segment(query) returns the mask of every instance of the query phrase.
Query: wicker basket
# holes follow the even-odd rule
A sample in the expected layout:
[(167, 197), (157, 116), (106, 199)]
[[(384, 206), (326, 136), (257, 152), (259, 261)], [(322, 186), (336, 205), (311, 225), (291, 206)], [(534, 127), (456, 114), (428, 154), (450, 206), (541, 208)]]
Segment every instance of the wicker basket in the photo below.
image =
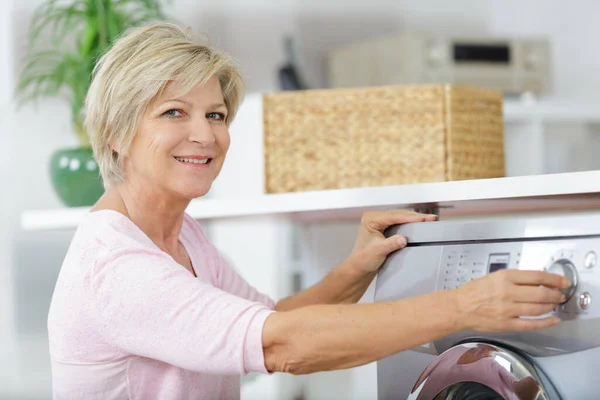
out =
[(499, 177), (504, 176), (504, 137), (501, 93), (467, 86), (443, 85), (409, 85), (400, 86), (326, 90), (314, 90), (265, 94), (263, 98), (266, 192), (271, 193), (389, 185)]

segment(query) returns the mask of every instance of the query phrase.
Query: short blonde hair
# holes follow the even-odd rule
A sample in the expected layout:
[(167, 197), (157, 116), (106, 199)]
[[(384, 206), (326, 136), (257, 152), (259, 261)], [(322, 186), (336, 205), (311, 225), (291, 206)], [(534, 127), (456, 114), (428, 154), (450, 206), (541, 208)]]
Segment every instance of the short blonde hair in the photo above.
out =
[[(243, 81), (240, 71), (234, 66), (233, 61), (229, 56), (211, 46), (208, 42), (173, 24), (167, 23), (159, 23), (148, 26), (130, 29), (114, 42), (110, 49), (102, 56), (95, 67), (91, 84), (87, 95), (85, 125), (106, 188), (123, 180), (123, 158), (127, 153), (139, 125), (140, 118), (153, 99), (172, 81), (177, 81), (187, 91), (208, 81), (215, 74), (219, 79), (225, 104), (228, 110), (226, 124), (231, 125), (243, 96)], [(114, 148), (120, 149), (117, 153)]]

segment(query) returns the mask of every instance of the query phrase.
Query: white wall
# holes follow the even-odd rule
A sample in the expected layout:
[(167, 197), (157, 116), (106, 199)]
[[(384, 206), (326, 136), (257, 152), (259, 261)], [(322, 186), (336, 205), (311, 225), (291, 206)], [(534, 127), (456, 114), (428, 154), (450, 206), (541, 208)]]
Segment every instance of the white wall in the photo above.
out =
[[(4, 186), (0, 193), (0, 327), (12, 327), (12, 287), (10, 283), (11, 259), (10, 255), (11, 243), (9, 239), (10, 227), (8, 222), (11, 211), (9, 204), (13, 202), (9, 200), (11, 195), (8, 185), (9, 179), (9, 172), (8, 147), (7, 143), (9, 133), (7, 119), (10, 114), (10, 93), (8, 89), (11, 85), (12, 66), (10, 62), (1, 62), (0, 67), (0, 183)], [(11, 28), (11, 4), (0, 14), (0, 60), (12, 60), (11, 47), (12, 43)], [(14, 336), (10, 329), (0, 328), (0, 362), (13, 358)], [(8, 387), (13, 377), (12, 369), (2, 363), (0, 367), (0, 386)]]
[(600, 32), (596, 17), (600, 12), (600, 3), (594, 0), (576, 0), (568, 3), (558, 0), (456, 0), (452, 1), (436, 0), (373, 0), (369, 1), (345, 0), (249, 0), (232, 0), (199, 4), (194, 0), (175, 0), (172, 13), (183, 22), (209, 34), (215, 42), (240, 60), (244, 66), (250, 90), (274, 89), (274, 68), (282, 59), (280, 38), (283, 33), (296, 33), (303, 42), (309, 81), (312, 85), (320, 86), (326, 84), (323, 57), (327, 50), (337, 45), (373, 36), (402, 31), (427, 31), (460, 33), (540, 36), (549, 37), (553, 44), (554, 66), (553, 72), (556, 95), (562, 97), (582, 97), (595, 98), (595, 92), (600, 83), (600, 78), (596, 73), (600, 64), (600, 53), (590, 43)]
[(597, 92), (600, 85), (600, 77), (597, 72), (600, 66), (600, 48), (591, 44), (600, 33), (600, 26), (593, 21), (600, 12), (600, 3), (594, 0), (578, 0), (569, 2), (536, 0), (532, 1), (509, 0), (505, 1), (497, 1), (483, 2), (489, 4), (488, 12), (494, 16), (489, 21), (491, 30), (502, 34), (506, 33), (516, 35), (543, 35), (549, 37), (552, 43), (554, 60), (553, 72), (556, 95), (562, 99), (584, 98), (594, 102), (597, 98)]
[[(8, 89), (11, 85), (12, 79), (12, 66), (10, 62), (4, 62), (0, 64), (0, 181), (6, 189), (9, 167), (7, 154), (8, 152), (8, 139), (9, 133), (7, 120), (10, 114), (10, 109), (11, 97)], [(5, 60), (12, 60), (11, 47), (11, 42), (12, 36), (9, 34), (11, 29), (10, 12), (10, 8), (3, 13), (0, 13), (0, 59)], [(4, 270), (7, 263), (7, 252), (5, 247), (7, 231), (0, 228), (0, 270)], [(9, 194), (7, 190), (3, 190), (0, 195), (0, 226), (5, 224), (8, 211), (7, 207)]]
[[(7, 184), (9, 176), (8, 143), (10, 132), (8, 128), (8, 119), (11, 113), (11, 98), (9, 89), (12, 84), (12, 62), (4, 62), (0, 64), (0, 181), (5, 188)], [(12, 26), (10, 16), (10, 5), (3, 13), (0, 13), (0, 59), (5, 60), (12, 60), (12, 37), (10, 34)], [(0, 195), (0, 226), (4, 225), (9, 212), (7, 205), (9, 202), (10, 191), (3, 190)], [(0, 228), (0, 271), (6, 269), (7, 257), (8, 252), (4, 246), (6, 244), (7, 230)]]
[[(406, 30), (443, 31), (457, 33), (476, 33), (481, 32), (512, 35), (548, 35), (553, 43), (555, 96), (563, 99), (574, 98), (595, 101), (600, 84), (600, 78), (596, 73), (600, 66), (600, 48), (594, 45), (594, 39), (600, 36), (600, 26), (596, 22), (596, 16), (600, 14), (600, 2), (593, 0), (579, 0), (568, 2), (557, 0), (456, 0), (452, 1), (440, 0), (224, 0), (216, 2), (199, 2), (195, 0), (171, 0), (168, 12), (197, 31), (207, 33), (215, 43), (239, 60), (246, 75), (248, 92), (276, 90), (276, 69), (283, 60), (281, 37), (289, 32), (302, 40), (308, 82), (313, 88), (326, 84), (324, 57), (328, 49), (359, 39)], [(18, 71), (26, 42), (27, 26), (33, 10), (42, 0), (4, 0), (0, 21), (0, 59), (9, 61), (0, 63), (0, 181), (4, 186), (0, 196), (0, 283), (13, 282), (15, 268), (25, 268), (9, 263), (10, 250), (7, 236), (14, 234), (20, 212), (25, 209), (59, 207), (60, 203), (51, 188), (47, 172), (48, 157), (56, 148), (77, 144), (71, 131), (67, 105), (56, 100), (43, 101), (37, 109), (30, 105), (15, 113), (7, 105), (15, 79), (13, 71)], [(10, 314), (14, 290), (25, 290), (24, 287), (0, 287), (0, 339), (14, 337)], [(1, 380), (13, 371), (0, 364), (0, 386), (9, 386)], [(33, 238), (21, 233), (19, 238), (35, 249)], [(45, 254), (35, 255), (42, 264)]]

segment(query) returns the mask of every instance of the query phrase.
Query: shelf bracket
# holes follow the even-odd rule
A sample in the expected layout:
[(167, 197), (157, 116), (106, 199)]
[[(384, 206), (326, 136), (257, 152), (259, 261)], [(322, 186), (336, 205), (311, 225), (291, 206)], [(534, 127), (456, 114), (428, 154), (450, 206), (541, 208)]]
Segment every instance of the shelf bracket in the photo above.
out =
[(440, 209), (439, 205), (435, 203), (430, 203), (432, 204), (421, 204), (415, 205), (411, 207), (413, 211), (420, 213), (427, 214), (434, 214), (439, 216), (440, 210)]

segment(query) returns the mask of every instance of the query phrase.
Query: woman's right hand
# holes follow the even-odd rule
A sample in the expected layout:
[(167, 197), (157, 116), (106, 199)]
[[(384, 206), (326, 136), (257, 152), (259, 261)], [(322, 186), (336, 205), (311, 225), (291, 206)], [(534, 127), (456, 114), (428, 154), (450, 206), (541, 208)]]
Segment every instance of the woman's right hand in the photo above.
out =
[(508, 269), (489, 274), (482, 278), (471, 281), (455, 290), (456, 300), (460, 324), (468, 329), (484, 332), (525, 331), (543, 329), (557, 324), (561, 320), (556, 316), (550, 316), (542, 318), (520, 318), (524, 317), (535, 317), (550, 313), (564, 300), (564, 296), (560, 290), (569, 286), (571, 282), (566, 278), (559, 275), (541, 271), (529, 271)]

